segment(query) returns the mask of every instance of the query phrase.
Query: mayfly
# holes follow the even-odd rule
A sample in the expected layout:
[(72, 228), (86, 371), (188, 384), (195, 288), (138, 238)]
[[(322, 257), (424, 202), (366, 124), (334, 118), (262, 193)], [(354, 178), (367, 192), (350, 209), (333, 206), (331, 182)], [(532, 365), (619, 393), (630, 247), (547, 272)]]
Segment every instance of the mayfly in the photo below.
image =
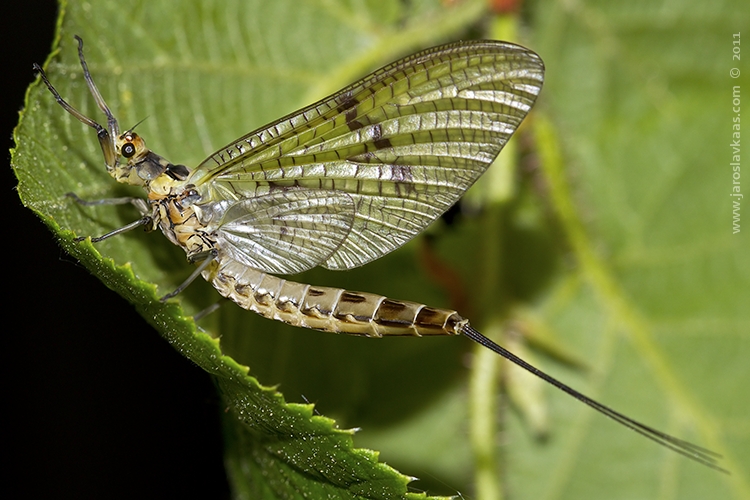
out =
[(34, 66), (59, 104), (70, 114), (96, 131), (108, 173), (121, 183), (144, 187), (148, 198), (121, 198), (87, 202), (71, 194), (82, 205), (131, 203), (142, 213), (140, 220), (93, 239), (94, 243), (143, 225), (150, 230), (160, 229), (171, 242), (183, 248), (196, 269), (178, 288), (161, 299), (173, 298), (201, 275), (223, 296), (258, 314), (296, 326), (332, 332), (379, 337), (390, 335), (463, 335), (525, 369), (610, 418), (660, 444), (709, 467), (719, 470), (716, 453), (648, 427), (586, 396), (532, 366), (478, 332), (457, 312), (377, 295), (292, 282), (273, 275), (299, 273), (318, 266), (334, 270), (349, 269), (366, 264), (402, 246), (453, 205), (488, 168), (531, 109), (542, 86), (545, 66), (538, 55), (524, 47), (497, 41), (467, 41), (431, 48), (391, 63), (330, 96), (244, 136), (213, 153), (194, 169), (171, 163), (148, 149), (143, 139), (131, 129), (121, 132), (117, 121), (96, 86), (85, 61), (82, 39), (76, 36), (80, 62), (89, 91), (107, 119), (106, 128), (69, 105), (54, 88), (40, 66)]

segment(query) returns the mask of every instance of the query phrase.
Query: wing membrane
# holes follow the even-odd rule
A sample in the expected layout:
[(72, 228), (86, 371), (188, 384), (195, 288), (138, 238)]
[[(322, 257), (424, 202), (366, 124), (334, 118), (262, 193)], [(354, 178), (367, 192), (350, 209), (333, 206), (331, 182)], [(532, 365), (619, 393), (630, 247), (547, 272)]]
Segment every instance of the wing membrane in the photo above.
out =
[(516, 45), (492, 41), (474, 41), (448, 45), (424, 51), (386, 66), (333, 95), (232, 142), (206, 159), (193, 173), (190, 181), (201, 189), (205, 200), (240, 200), (264, 195), (276, 189), (306, 188), (348, 193), (355, 207), (351, 230), (335, 251), (320, 264), (331, 269), (347, 269), (367, 263), (403, 245), (456, 202), (469, 186), (486, 170), (527, 114), (541, 89), (544, 67), (537, 54)]
[(295, 274), (319, 265), (338, 249), (351, 230), (354, 214), (354, 205), (350, 196), (345, 193), (297, 188), (289, 190), (279, 190), (267, 194), (232, 202), (225, 201), (215, 207), (214, 215), (221, 216), (216, 233), (218, 246), (231, 258), (253, 268), (276, 274)]

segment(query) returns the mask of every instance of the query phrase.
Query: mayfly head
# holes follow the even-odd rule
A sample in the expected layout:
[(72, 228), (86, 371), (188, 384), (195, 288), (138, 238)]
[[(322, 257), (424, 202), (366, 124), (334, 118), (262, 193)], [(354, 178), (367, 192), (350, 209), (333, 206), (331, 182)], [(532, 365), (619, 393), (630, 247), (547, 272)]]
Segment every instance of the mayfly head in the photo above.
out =
[[(43, 81), (58, 103), (69, 113), (81, 122), (93, 128), (96, 132), (103, 155), (106, 169), (118, 182), (147, 187), (151, 180), (155, 179), (167, 170), (170, 164), (165, 160), (148, 149), (143, 139), (131, 129), (121, 134), (119, 128), (119, 124), (98, 89), (89, 71), (83, 52), (83, 42), (80, 37), (75, 36), (78, 43), (78, 52), (79, 58), (87, 85), (99, 108), (107, 116), (107, 128), (82, 113), (65, 101), (49, 80), (40, 65), (34, 64), (34, 69), (38, 71)], [(127, 160), (121, 163), (121, 157)]]

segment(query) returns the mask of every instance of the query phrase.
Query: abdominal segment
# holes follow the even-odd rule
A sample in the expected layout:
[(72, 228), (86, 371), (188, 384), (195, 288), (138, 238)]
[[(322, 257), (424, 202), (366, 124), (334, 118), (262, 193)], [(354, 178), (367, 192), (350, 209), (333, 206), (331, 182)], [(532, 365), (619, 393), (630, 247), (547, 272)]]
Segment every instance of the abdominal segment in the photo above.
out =
[(296, 326), (331, 332), (377, 337), (389, 335), (459, 335), (462, 326), (468, 322), (455, 311), (430, 307), (415, 302), (394, 300), (380, 295), (362, 292), (353, 292), (338, 288), (322, 287), (289, 281), (248, 267), (231, 259), (223, 259), (219, 256), (218, 265), (204, 272), (204, 276), (223, 296), (232, 300), (242, 307), (255, 312), (267, 318), (281, 321)]

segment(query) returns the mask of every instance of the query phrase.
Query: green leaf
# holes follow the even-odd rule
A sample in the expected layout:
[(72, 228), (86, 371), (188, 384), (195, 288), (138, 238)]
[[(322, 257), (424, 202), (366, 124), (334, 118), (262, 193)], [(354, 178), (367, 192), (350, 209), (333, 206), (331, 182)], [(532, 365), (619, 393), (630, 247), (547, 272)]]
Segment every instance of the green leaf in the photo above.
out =
[[(750, 399), (744, 386), (750, 374), (742, 349), (748, 345), (750, 271), (747, 232), (732, 235), (729, 153), (731, 126), (731, 37), (749, 22), (737, 1), (719, 10), (692, 1), (678, 11), (641, 5), (597, 3), (532, 4), (527, 44), (546, 60), (547, 81), (531, 127), (543, 173), (520, 175), (515, 199), (503, 208), (499, 230), (487, 231), (486, 221), (465, 216), (453, 228), (435, 230), (432, 251), (421, 241), (347, 274), (314, 270), (299, 279), (445, 306), (458, 291), (467, 297), (461, 310), (481, 331), (488, 306), (522, 323), (535, 343), (556, 354), (558, 344), (589, 367), (583, 370), (537, 353), (535, 361), (545, 370), (636, 419), (725, 454), (731, 477), (705, 469), (619, 427), (551, 388), (532, 404), (548, 406), (547, 439), (535, 439), (533, 428), (510, 411), (497, 441), (501, 464), (480, 465), (505, 478), (510, 498), (748, 498)], [(159, 235), (135, 231), (96, 245), (73, 243), (74, 235), (98, 235), (132, 221), (138, 215), (127, 207), (78, 207), (63, 196), (68, 190), (90, 199), (140, 193), (123, 189), (106, 174), (94, 133), (61, 110), (41, 84), (33, 85), (17, 132), (13, 161), (21, 197), (59, 237), (63, 247), (137, 308), (175, 348), (215, 376), (226, 407), (227, 468), (236, 496), (246, 498), (309, 497), (403, 498), (409, 481), (360, 446), (381, 450), (381, 459), (422, 480), (413, 486), (434, 493), (473, 492), (474, 452), (469, 441), (464, 357), (469, 343), (458, 339), (363, 339), (292, 329), (227, 304), (201, 324), (221, 342), (197, 330), (181, 313), (193, 314), (216, 300), (210, 286), (199, 282), (165, 306), (156, 301), (190, 274), (182, 252)], [(366, 72), (414, 50), (456, 37), (482, 15), (483, 2), (462, 2), (450, 9), (433, 0), (277, 2), (130, 2), (125, 16), (119, 2), (70, 3), (66, 6), (59, 35), (59, 49), (48, 63), (49, 76), (63, 96), (87, 115), (101, 118), (83, 82), (72, 35), (82, 36), (93, 77), (124, 128), (135, 124), (153, 150), (176, 163), (194, 166), (222, 144), (336, 90)], [(354, 438), (306, 405), (286, 404), (277, 390), (259, 385), (243, 365), (265, 384), (279, 384), (289, 400), (316, 402), (315, 410), (362, 430)], [(450, 272), (425, 272), (424, 255), (430, 255), (461, 277), (447, 290), (432, 280)], [(491, 273), (503, 295), (492, 295), (474, 286)], [(501, 248), (481, 253), (483, 241), (498, 242)], [(553, 340), (536, 340), (543, 329)]]
[[(126, 17), (117, 3), (68, 4), (62, 17), (58, 51), (47, 66), (48, 74), (62, 95), (85, 114), (103, 121), (82, 79), (73, 33), (83, 37), (89, 66), (99, 88), (125, 128), (147, 118), (138, 128), (153, 149), (176, 162), (194, 165), (220, 145), (306, 103), (309, 87), (338, 87), (337, 71), (345, 78), (417, 48), (460, 27), (480, 12), (476, 3), (450, 12), (435, 2), (419, 3), (407, 8), (394, 1), (367, 5), (332, 4), (322, 8), (290, 2), (243, 4), (230, 8), (224, 2), (182, 4), (179, 11), (170, 2), (129, 3)], [(227, 461), (237, 495), (251, 498), (300, 497), (398, 498), (423, 495), (407, 494), (408, 477), (377, 461), (377, 453), (353, 448), (351, 431), (341, 430), (328, 418), (313, 415), (312, 405), (287, 404), (276, 390), (260, 386), (247, 369), (228, 356), (234, 341), (227, 324), (236, 321), (239, 338), (270, 325), (245, 311), (225, 307), (206, 323), (227, 341), (220, 348), (219, 341), (198, 330), (181, 309), (191, 314), (214, 302), (217, 296), (204, 282), (164, 306), (157, 298), (177, 285), (190, 272), (182, 252), (157, 235), (135, 232), (94, 245), (72, 241), (77, 235), (98, 235), (128, 223), (137, 215), (130, 207), (79, 207), (64, 195), (70, 191), (90, 200), (139, 193), (115, 184), (102, 168), (101, 154), (92, 131), (62, 110), (41, 84), (32, 87), (17, 135), (13, 159), (21, 198), (58, 236), (63, 247), (105, 283), (133, 303), (142, 315), (178, 350), (215, 377), (227, 410)], [(428, 36), (402, 29), (415, 14), (431, 20), (436, 30)], [(400, 38), (400, 43), (379, 45), (390, 32)], [(336, 33), (335, 37), (317, 38), (320, 32)], [(277, 23), (284, 19), (285, 29), (279, 31)], [(362, 23), (371, 31), (363, 34)]]

